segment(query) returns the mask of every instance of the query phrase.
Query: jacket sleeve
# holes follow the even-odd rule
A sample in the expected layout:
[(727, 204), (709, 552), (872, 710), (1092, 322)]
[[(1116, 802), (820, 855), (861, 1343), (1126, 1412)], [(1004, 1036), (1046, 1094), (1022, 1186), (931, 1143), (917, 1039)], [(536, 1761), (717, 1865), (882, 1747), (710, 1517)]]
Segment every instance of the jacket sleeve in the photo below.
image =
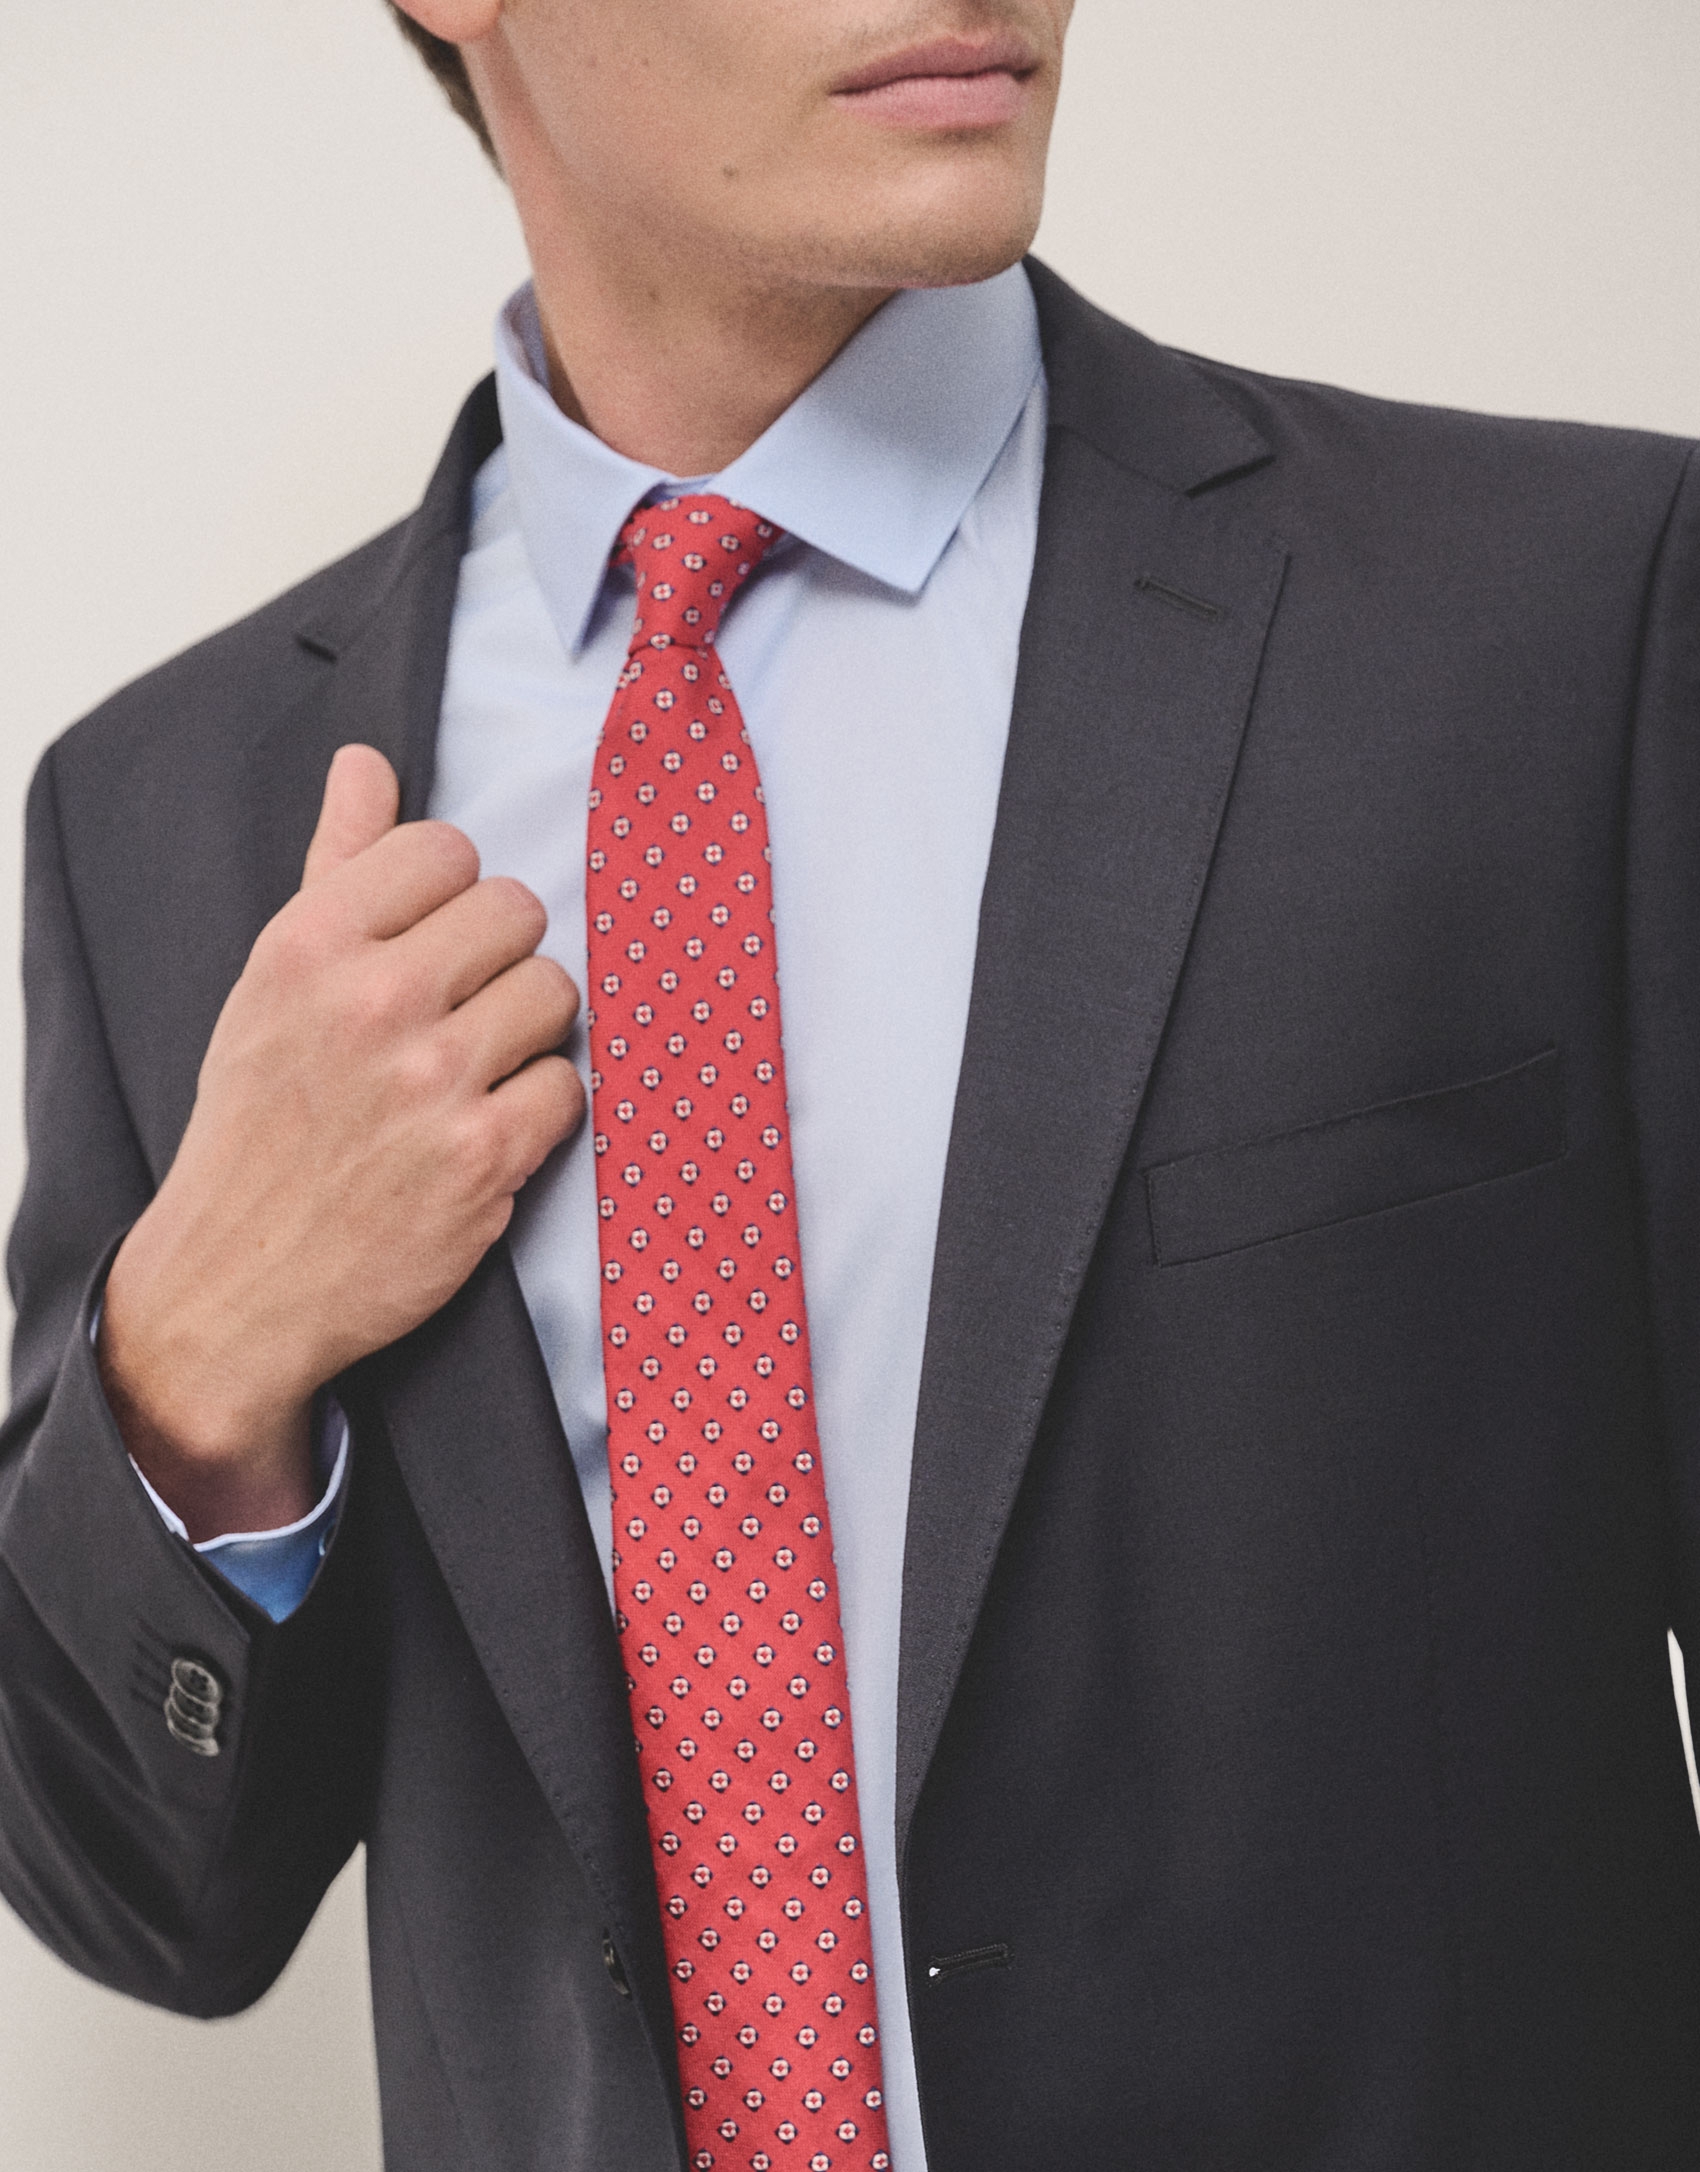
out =
[(31, 785), (26, 840), (24, 967), (28, 1173), (7, 1256), (16, 1313), (12, 1410), (0, 1435), (0, 1892), (46, 1944), (78, 1970), (131, 1995), (192, 2015), (228, 2014), (255, 2000), (276, 1977), (362, 1830), (375, 1715), (371, 1638), (363, 1616), (358, 1486), (306, 1602), (276, 1625), (167, 1529), (138, 1481), (101, 1391), (89, 1330), (109, 1257), (153, 1190), (107, 1046), (64, 868), (50, 752)]
[(1648, 597), (1629, 785), (1626, 869), (1626, 1004), (1630, 1100), (1636, 1148), (1658, 1417), (1668, 1452), (1674, 1509), (1674, 1627), (1689, 1659), (1692, 1698), (1700, 1649), (1700, 453), (1696, 449), (1671, 509)]

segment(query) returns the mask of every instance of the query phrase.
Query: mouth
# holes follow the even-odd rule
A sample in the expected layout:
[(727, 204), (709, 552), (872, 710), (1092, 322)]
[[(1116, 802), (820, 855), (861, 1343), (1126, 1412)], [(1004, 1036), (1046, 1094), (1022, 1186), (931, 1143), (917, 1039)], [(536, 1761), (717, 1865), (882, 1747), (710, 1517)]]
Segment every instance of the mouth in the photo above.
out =
[(832, 86), (835, 103), (872, 121), (914, 129), (971, 131), (1006, 125), (1020, 116), (1040, 60), (1029, 44), (1011, 32), (980, 39), (944, 38), (916, 45), (866, 66)]

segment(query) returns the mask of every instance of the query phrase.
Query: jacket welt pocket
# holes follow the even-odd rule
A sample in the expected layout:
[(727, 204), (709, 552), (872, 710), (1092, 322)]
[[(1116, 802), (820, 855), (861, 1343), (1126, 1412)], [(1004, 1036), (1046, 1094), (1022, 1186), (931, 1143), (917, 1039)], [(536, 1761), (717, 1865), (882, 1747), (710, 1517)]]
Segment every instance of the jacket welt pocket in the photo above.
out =
[(1550, 1049), (1504, 1072), (1352, 1113), (1251, 1143), (1189, 1155), (1144, 1171), (1156, 1263), (1164, 1265), (1193, 1261), (1427, 1199), (1554, 1162), (1566, 1151), (1560, 1051)]

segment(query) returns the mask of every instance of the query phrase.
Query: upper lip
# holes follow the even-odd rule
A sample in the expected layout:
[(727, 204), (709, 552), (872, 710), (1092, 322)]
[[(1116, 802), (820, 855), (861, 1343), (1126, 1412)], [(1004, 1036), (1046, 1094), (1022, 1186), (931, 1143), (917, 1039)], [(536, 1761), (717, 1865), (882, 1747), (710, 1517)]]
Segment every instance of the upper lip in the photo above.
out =
[(1011, 31), (984, 38), (944, 37), (910, 47), (867, 65), (833, 85), (837, 93), (871, 91), (908, 78), (963, 77), (992, 72), (1026, 75), (1038, 65), (1037, 56), (1027, 41)]

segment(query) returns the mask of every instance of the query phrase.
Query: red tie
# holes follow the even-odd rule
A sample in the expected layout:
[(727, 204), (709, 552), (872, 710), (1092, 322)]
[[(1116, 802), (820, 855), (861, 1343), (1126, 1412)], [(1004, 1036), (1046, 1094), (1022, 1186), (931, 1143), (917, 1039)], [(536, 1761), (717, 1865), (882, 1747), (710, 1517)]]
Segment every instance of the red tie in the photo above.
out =
[(889, 2162), (840, 1609), (814, 1413), (785, 1092), (766, 820), (752, 746), (712, 643), (729, 599), (780, 537), (774, 526), (716, 496), (686, 496), (639, 511), (623, 531), (615, 560), (635, 567), (639, 617), (595, 761), (589, 832), (590, 1027), (617, 1610), (671, 1973), (690, 2165), (770, 2172), (886, 2172)]

